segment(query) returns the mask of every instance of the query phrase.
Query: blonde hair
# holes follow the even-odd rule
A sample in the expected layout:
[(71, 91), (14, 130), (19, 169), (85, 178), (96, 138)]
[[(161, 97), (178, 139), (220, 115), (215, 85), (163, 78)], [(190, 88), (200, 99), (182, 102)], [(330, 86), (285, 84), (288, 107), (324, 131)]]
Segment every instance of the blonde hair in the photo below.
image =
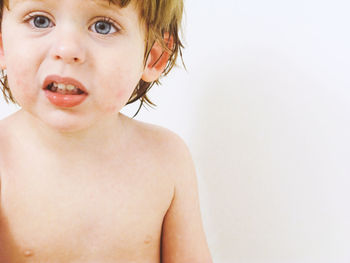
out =
[[(177, 59), (180, 55), (182, 61), (182, 51), (183, 45), (180, 38), (181, 24), (183, 12), (183, 0), (105, 0), (112, 4), (120, 6), (122, 8), (133, 2), (138, 10), (141, 23), (145, 25), (146, 29), (146, 37), (145, 41), (146, 45), (144, 59), (145, 63), (155, 42), (157, 42), (161, 45), (164, 51), (170, 54), (165, 70), (163, 72), (162, 76), (166, 76), (176, 64)], [(130, 104), (140, 99), (140, 105), (138, 110), (135, 115), (138, 113), (143, 104), (154, 105), (152, 101), (147, 97), (147, 93), (154, 84), (160, 84), (159, 79), (153, 82), (146, 82), (141, 79), (132, 94), (127, 103)], [(2, 70), (1, 73), (1, 83), (0, 87), (6, 101), (17, 104), (8, 85), (7, 77)], [(9, 10), (8, 0), (0, 0), (0, 24), (2, 19), (3, 9), (5, 6)], [(171, 37), (171, 47), (168, 42)], [(170, 37), (164, 37), (166, 33)]]

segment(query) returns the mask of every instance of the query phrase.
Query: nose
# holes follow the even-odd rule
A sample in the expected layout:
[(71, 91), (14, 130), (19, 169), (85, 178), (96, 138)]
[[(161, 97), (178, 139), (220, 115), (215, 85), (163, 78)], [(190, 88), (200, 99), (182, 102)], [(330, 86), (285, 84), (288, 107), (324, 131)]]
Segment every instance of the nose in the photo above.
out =
[(61, 32), (57, 32), (54, 36), (53, 43), (51, 51), (51, 56), (54, 60), (61, 61), (67, 64), (81, 64), (85, 62), (86, 56), (86, 50), (81, 37), (78, 33), (71, 30), (67, 30), (65, 31), (61, 30)]

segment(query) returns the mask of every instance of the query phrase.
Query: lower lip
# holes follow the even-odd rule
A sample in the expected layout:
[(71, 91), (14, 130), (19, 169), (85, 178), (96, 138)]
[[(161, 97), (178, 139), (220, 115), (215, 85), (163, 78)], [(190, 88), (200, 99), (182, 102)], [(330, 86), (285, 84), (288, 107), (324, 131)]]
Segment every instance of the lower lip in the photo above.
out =
[(68, 95), (62, 94), (48, 90), (44, 90), (45, 92), (45, 94), (49, 101), (54, 105), (60, 107), (70, 108), (76, 106), (77, 106), (83, 102), (87, 97), (87, 94), (73, 95)]

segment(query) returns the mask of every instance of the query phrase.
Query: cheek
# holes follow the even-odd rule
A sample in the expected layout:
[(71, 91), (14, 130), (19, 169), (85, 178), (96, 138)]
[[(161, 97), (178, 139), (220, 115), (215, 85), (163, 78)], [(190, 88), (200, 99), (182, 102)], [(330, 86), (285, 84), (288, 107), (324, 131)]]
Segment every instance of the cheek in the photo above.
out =
[(120, 110), (124, 105), (125, 104), (124, 101), (128, 100), (128, 92), (127, 92), (124, 90), (114, 90), (114, 92), (111, 92), (111, 96), (108, 97), (103, 105), (105, 111), (108, 112), (112, 113), (119, 112)]
[(8, 78), (9, 86), (12, 93), (15, 98), (19, 103), (21, 105), (28, 102), (29, 101), (33, 101), (37, 95), (35, 89), (33, 89), (35, 82), (34, 84), (34, 80), (35, 79), (30, 76), (31, 72), (28, 68), (23, 66), (23, 62), (22, 65), (20, 64), (15, 65), (7, 70), (7, 74)]
[(108, 82), (104, 81), (95, 92), (94, 96), (95, 102), (100, 110), (104, 112), (114, 113), (120, 111), (122, 107), (126, 104), (134, 88), (130, 88), (132, 84), (127, 81), (119, 76), (114, 75), (114, 81)]
[(122, 69), (120, 68), (107, 74), (100, 78), (101, 82), (103, 79), (103, 82), (98, 91), (98, 99), (99, 107), (103, 108), (104, 111), (112, 112), (116, 112), (121, 110), (125, 105), (128, 101), (130, 97), (137, 85), (142, 75), (142, 71), (134, 68), (130, 68), (128, 69), (124, 68)]

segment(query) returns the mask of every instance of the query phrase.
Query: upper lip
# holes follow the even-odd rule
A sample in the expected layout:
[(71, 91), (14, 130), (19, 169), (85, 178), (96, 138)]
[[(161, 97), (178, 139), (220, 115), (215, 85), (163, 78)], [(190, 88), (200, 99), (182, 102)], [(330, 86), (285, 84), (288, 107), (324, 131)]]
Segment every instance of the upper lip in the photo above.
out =
[(87, 94), (88, 94), (87, 90), (82, 83), (77, 80), (70, 77), (63, 77), (56, 75), (50, 75), (46, 77), (43, 84), (43, 89), (47, 89), (45, 88), (50, 84), (54, 82), (57, 83), (61, 83), (67, 85), (71, 84), (72, 85), (73, 85)]

